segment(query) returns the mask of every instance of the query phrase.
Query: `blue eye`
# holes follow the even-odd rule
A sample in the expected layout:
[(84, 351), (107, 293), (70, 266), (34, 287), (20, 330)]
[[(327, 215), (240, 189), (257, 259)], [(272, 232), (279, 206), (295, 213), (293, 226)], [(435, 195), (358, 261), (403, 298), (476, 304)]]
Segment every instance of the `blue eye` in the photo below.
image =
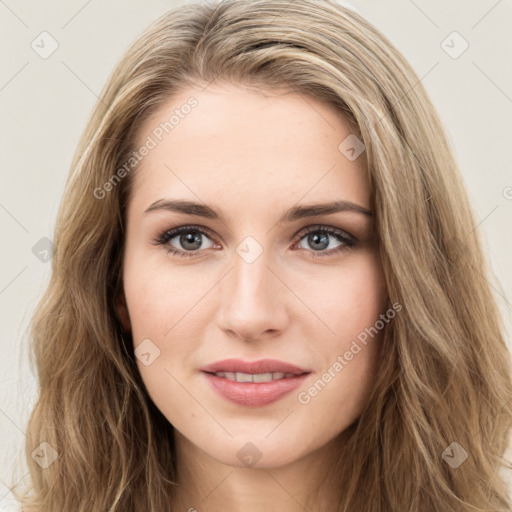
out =
[[(180, 227), (160, 233), (154, 241), (156, 245), (166, 246), (167, 251), (171, 254), (182, 257), (194, 257), (200, 254), (201, 250), (221, 246), (216, 246), (210, 239), (211, 233), (204, 228), (193, 226), (180, 226)], [(304, 240), (313, 249), (309, 250), (303, 247), (298, 247), (299, 250), (305, 250), (311, 253), (311, 257), (323, 257), (338, 254), (355, 246), (357, 241), (353, 236), (339, 229), (320, 225), (308, 228), (297, 236), (296, 244), (300, 243)], [(202, 247), (204, 236), (212, 243), (207, 247)], [(333, 248), (327, 249), (333, 239), (339, 243)], [(170, 243), (175, 239), (181, 245), (181, 249)]]
[[(299, 234), (301, 243), (304, 239), (309, 246), (316, 248), (312, 252), (312, 257), (317, 257), (330, 256), (334, 254), (338, 254), (356, 245), (356, 239), (344, 231), (326, 226), (316, 226), (303, 233)], [(330, 239), (335, 239), (339, 244), (329, 250), (326, 250), (330, 243)]]
[[(158, 245), (166, 245), (168, 252), (175, 255), (187, 257), (196, 255), (202, 242), (202, 237), (209, 235), (204, 229), (191, 226), (180, 226), (182, 227), (162, 232), (154, 242)], [(175, 248), (170, 243), (175, 237), (185, 250)]]

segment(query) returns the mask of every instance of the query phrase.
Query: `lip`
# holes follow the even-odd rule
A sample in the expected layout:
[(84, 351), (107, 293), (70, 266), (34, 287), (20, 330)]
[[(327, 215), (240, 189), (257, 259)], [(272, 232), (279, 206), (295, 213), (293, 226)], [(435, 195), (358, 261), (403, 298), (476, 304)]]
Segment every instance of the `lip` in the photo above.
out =
[[(249, 362), (238, 359), (226, 359), (206, 366), (201, 369), (213, 390), (229, 401), (236, 404), (251, 407), (261, 407), (277, 401), (301, 385), (311, 372), (292, 364), (277, 360), (267, 359)], [(215, 371), (251, 373), (272, 373), (277, 372), (293, 374), (295, 376), (267, 382), (239, 382), (216, 376)]]
[(201, 368), (202, 372), (215, 373), (220, 371), (231, 372), (237, 372), (257, 374), (258, 373), (271, 373), (275, 372), (290, 373), (297, 375), (311, 372), (311, 370), (301, 368), (290, 363), (274, 359), (265, 359), (254, 361), (244, 361), (240, 359), (232, 358), (218, 361)]

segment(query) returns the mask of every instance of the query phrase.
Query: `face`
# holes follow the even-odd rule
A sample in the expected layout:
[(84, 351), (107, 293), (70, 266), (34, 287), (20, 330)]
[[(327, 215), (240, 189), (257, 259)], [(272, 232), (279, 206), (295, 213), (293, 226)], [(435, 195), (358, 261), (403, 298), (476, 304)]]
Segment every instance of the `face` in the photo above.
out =
[[(124, 262), (125, 328), (132, 332), (139, 371), (152, 400), (184, 440), (216, 460), (236, 467), (258, 459), (258, 466), (275, 467), (292, 462), (326, 446), (358, 418), (367, 401), (376, 372), (381, 332), (362, 341), (364, 330), (374, 326), (387, 305), (385, 284), (374, 236), (364, 152), (359, 155), (348, 149), (355, 129), (335, 110), (318, 100), (281, 89), (265, 95), (229, 84), (214, 84), (205, 89), (189, 89), (173, 97), (141, 127), (136, 145), (150, 148), (138, 167), (128, 207)], [(337, 202), (338, 208), (323, 212), (309, 207)], [(191, 108), (184, 107), (191, 96), (196, 99)], [(173, 130), (166, 123), (175, 112)]]

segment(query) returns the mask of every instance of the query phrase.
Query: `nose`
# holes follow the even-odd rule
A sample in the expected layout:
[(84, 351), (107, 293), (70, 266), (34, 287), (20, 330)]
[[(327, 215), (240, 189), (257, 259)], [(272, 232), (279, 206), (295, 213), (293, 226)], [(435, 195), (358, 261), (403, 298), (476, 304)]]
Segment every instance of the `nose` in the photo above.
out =
[(277, 336), (285, 329), (289, 318), (288, 303), (291, 293), (287, 290), (270, 250), (265, 250), (255, 261), (249, 262), (245, 260), (236, 253), (233, 258), (233, 267), (222, 283), (219, 297), (218, 324), (221, 329), (231, 337), (247, 341), (255, 341)]

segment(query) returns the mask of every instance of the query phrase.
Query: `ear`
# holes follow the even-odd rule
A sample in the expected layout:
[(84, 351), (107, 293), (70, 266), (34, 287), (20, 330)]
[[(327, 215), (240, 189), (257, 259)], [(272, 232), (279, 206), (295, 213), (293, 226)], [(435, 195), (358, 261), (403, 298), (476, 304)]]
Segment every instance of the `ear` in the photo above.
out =
[(124, 331), (129, 332), (131, 329), (131, 322), (130, 322), (128, 310), (125, 298), (123, 292), (121, 292), (118, 297), (116, 304), (116, 308), (117, 312), (122, 324)]

